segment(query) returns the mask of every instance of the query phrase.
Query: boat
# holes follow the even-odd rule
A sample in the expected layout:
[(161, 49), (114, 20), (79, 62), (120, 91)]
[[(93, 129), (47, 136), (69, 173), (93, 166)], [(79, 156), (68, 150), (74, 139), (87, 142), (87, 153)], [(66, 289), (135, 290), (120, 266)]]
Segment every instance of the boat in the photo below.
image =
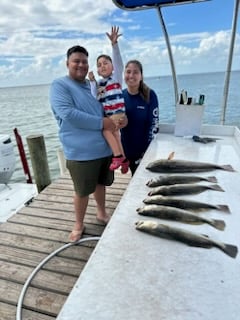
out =
[(15, 170), (16, 160), (16, 156), (14, 150), (14, 145), (9, 135), (0, 135), (0, 202), (1, 206), (0, 217), (0, 223), (4, 222), (15, 213), (22, 207), (32, 199), (37, 193), (37, 189), (35, 184), (22, 183), (12, 182), (11, 184), (11, 179)]
[(16, 158), (14, 152), (14, 147), (12, 142), (10, 136), (6, 135), (0, 135), (0, 184), (7, 184), (12, 176), (12, 175), (14, 171), (16, 162)]
[[(173, 78), (177, 117), (175, 125), (160, 123), (160, 132), (151, 143), (129, 185), (88, 262), (72, 290), (57, 318), (59, 320), (82, 319), (101, 320), (112, 319), (116, 320), (129, 319), (155, 320), (159, 319), (178, 320), (210, 320), (236, 320), (240, 313), (239, 301), (240, 297), (240, 253), (233, 259), (219, 250), (194, 247), (167, 239), (161, 239), (137, 231), (135, 225), (138, 220), (148, 220), (147, 216), (139, 219), (136, 209), (141, 205), (149, 190), (145, 183), (151, 178), (156, 177), (156, 173), (147, 171), (147, 164), (160, 158), (167, 159), (173, 150), (177, 159), (181, 159), (232, 165), (234, 172), (214, 171), (219, 184), (224, 188), (224, 192), (211, 191), (190, 197), (196, 197), (205, 202), (227, 204), (232, 212), (228, 216), (215, 211), (207, 211), (204, 216), (222, 219), (226, 222), (226, 229), (222, 231), (214, 230), (205, 225), (189, 225), (181, 227), (193, 232), (198, 232), (220, 241), (240, 246), (239, 192), (240, 184), (240, 131), (238, 127), (224, 125), (227, 95), (236, 28), (239, 0), (236, 0), (233, 16), (233, 25), (225, 83), (221, 123), (217, 125), (201, 125), (201, 116), (204, 109), (200, 102), (193, 114), (189, 114), (196, 105), (191, 106), (180, 103), (173, 57), (170, 42), (161, 11), (161, 7), (180, 5), (212, 0), (113, 0), (114, 4), (121, 9), (130, 11), (156, 9), (159, 15), (168, 48)], [(192, 138), (195, 133), (217, 140), (208, 144), (195, 142)], [(194, 124), (186, 133), (185, 129), (191, 122), (194, 116)], [(170, 221), (171, 226), (179, 226), (179, 221)], [(158, 218), (152, 218), (155, 222)]]

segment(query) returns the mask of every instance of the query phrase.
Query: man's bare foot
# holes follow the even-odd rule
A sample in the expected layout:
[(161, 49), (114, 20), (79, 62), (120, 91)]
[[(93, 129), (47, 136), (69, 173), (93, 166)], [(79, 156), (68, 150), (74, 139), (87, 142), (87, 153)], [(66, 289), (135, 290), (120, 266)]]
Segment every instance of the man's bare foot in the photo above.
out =
[(111, 217), (109, 215), (105, 215), (103, 216), (98, 216), (96, 217), (97, 221), (101, 223), (102, 224), (107, 225), (107, 224), (110, 220)]
[(69, 236), (69, 241), (71, 242), (75, 242), (79, 240), (80, 240), (85, 228), (85, 226), (82, 227), (82, 228), (78, 230), (74, 229), (72, 231)]

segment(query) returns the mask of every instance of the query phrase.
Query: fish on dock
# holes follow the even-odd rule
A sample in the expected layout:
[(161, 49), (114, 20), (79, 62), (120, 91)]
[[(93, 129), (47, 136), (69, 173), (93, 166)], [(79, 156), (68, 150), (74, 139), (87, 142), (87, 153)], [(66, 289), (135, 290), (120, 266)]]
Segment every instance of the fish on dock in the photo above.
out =
[(138, 214), (145, 216), (163, 219), (183, 222), (184, 223), (201, 224), (206, 223), (219, 230), (224, 230), (225, 228), (225, 223), (223, 220), (211, 219), (206, 218), (183, 209), (178, 208), (169, 206), (155, 205), (146, 205), (142, 207), (137, 209)]
[(217, 183), (217, 181), (216, 177), (212, 176), (207, 177), (203, 177), (195, 175), (173, 175), (161, 176), (160, 174), (160, 176), (153, 178), (146, 183), (147, 186), (150, 187), (155, 187), (165, 185), (181, 184), (192, 183), (196, 183), (202, 181)]
[(166, 196), (171, 195), (176, 195), (193, 194), (197, 194), (203, 192), (207, 190), (212, 190), (224, 192), (224, 191), (220, 186), (216, 184), (212, 185), (206, 185), (188, 184), (174, 184), (176, 185), (162, 186), (156, 187), (151, 189), (151, 190), (148, 194), (149, 196), (156, 195), (162, 195)]
[(214, 247), (218, 248), (231, 257), (234, 258), (237, 256), (238, 251), (238, 247), (234, 245), (225, 243), (212, 239), (206, 235), (192, 232), (181, 228), (178, 228), (163, 224), (158, 223), (154, 221), (137, 221), (136, 224), (136, 229), (143, 232), (156, 236), (163, 238), (179, 241), (184, 243), (190, 246), (206, 248), (210, 248)]
[(193, 210), (197, 211), (213, 209), (221, 211), (226, 213), (230, 213), (230, 210), (228, 206), (219, 204), (217, 205), (212, 204), (193, 200), (174, 197), (168, 197), (160, 195), (154, 195), (146, 198), (142, 201), (146, 204), (155, 204), (160, 205), (171, 206), (183, 209)]
[(146, 167), (146, 169), (153, 172), (166, 173), (174, 173), (199, 172), (210, 171), (219, 169), (220, 170), (224, 170), (233, 172), (235, 171), (231, 165), (220, 165), (212, 163), (183, 160), (174, 160), (160, 159), (149, 163)]

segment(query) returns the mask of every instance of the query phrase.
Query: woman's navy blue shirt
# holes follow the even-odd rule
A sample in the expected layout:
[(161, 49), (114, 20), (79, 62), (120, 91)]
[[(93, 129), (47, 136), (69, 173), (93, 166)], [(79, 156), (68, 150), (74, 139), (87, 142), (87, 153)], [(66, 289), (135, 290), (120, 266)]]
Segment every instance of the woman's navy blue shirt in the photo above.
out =
[(128, 159), (134, 159), (136, 160), (142, 157), (149, 145), (154, 136), (158, 132), (159, 126), (159, 116), (158, 99), (156, 93), (150, 88), (150, 99), (148, 103), (142, 98), (140, 94), (132, 95), (128, 93), (127, 89), (123, 89), (123, 94), (125, 102), (126, 113), (128, 120), (128, 125), (121, 130), (121, 139), (125, 154)]

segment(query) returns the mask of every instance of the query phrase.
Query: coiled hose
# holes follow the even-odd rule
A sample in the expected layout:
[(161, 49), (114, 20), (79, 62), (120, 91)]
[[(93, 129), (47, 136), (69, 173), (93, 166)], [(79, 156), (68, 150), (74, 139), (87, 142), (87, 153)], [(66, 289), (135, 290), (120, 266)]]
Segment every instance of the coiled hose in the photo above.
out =
[(89, 241), (97, 241), (101, 238), (96, 236), (94, 237), (90, 237), (81, 239), (76, 242), (72, 243), (68, 243), (59, 248), (50, 254), (44, 259), (40, 262), (30, 275), (26, 281), (23, 287), (19, 297), (17, 306), (16, 315), (16, 320), (22, 320), (22, 305), (26, 291), (32, 280), (39, 270), (53, 257), (60, 252), (66, 249), (71, 246), (76, 245)]

